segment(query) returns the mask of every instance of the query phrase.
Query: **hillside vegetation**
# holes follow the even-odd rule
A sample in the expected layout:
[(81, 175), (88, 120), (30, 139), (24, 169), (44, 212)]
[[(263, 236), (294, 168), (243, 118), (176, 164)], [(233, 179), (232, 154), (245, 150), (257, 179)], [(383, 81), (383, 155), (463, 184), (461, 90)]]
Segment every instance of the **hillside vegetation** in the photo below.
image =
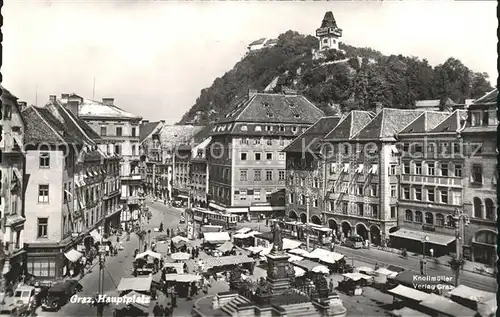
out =
[(318, 39), (312, 36), (305, 36), (293, 31), (289, 31), (279, 36), (276, 46), (249, 53), (230, 70), (221, 77), (216, 78), (211, 87), (202, 90), (196, 102), (184, 116), (179, 123), (183, 124), (193, 122), (197, 124), (205, 124), (216, 121), (221, 118), (234, 107), (235, 100), (246, 95), (249, 89), (256, 89), (261, 92), (278, 76), (278, 82), (272, 90), (278, 93), (284, 86), (293, 89), (306, 96), (328, 115), (352, 109), (370, 109), (379, 101), (384, 107), (403, 108), (412, 108), (417, 100), (436, 99), (445, 100), (449, 98), (459, 103), (469, 98), (478, 98), (493, 89), (489, 83), (487, 74), (474, 72), (452, 56), (442, 64), (432, 68), (426, 59), (396, 55), (386, 56), (375, 50), (368, 48), (358, 48), (343, 44), (339, 45), (342, 51), (329, 51), (320, 59), (313, 59), (313, 49), (318, 48)]

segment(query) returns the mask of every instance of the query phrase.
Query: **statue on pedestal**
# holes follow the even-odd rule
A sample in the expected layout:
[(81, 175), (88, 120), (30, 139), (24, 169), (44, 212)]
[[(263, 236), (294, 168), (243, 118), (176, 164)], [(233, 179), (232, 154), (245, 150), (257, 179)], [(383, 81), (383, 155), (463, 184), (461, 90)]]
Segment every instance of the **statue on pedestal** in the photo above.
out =
[(282, 252), (283, 250), (283, 243), (282, 232), (280, 226), (276, 221), (273, 230), (273, 251), (276, 252)]

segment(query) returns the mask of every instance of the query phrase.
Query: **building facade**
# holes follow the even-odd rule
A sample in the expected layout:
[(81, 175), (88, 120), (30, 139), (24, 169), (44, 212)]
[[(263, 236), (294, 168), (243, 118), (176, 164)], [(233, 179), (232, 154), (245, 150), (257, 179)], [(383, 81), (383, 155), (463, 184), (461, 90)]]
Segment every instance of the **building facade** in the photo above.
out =
[(192, 149), (191, 170), (191, 190), (193, 202), (193, 205), (206, 208), (208, 207), (208, 198), (207, 200), (208, 192), (209, 168), (206, 153), (207, 148), (211, 141), (210, 137), (204, 140), (204, 141), (197, 145)]
[(330, 49), (334, 49), (339, 50), (339, 40), (342, 36), (342, 30), (338, 27), (332, 12), (325, 12), (325, 15), (322, 21), (321, 27), (316, 30), (316, 37), (318, 37), (320, 45), (319, 50), (320, 52), (326, 50)]
[[(323, 211), (325, 207), (324, 191), (323, 193), (325, 179), (324, 170), (325, 159), (321, 154), (320, 142), (340, 121), (341, 117), (326, 117), (319, 120), (297, 138), (282, 151), (286, 153), (286, 173), (285, 214), (288, 219), (292, 221), (310, 222), (320, 225), (325, 224)], [(307, 203), (309, 203), (310, 211), (310, 216), (307, 220)]]
[(209, 194), (212, 201), (208, 204), (211, 208), (222, 211), (245, 214), (251, 217), (268, 216), (276, 212), (283, 213), (285, 204), (285, 153), (281, 151), (296, 137), (325, 114), (304, 97), (296, 94), (269, 94), (250, 91), (248, 96), (239, 101), (234, 109), (212, 128), (212, 139), (209, 146), (208, 159), (210, 171), (209, 180)]
[[(398, 133), (400, 160), (400, 181), (398, 211), (398, 222), (400, 230), (394, 232), (392, 238), (394, 247), (403, 248), (420, 253), (425, 248), (426, 255), (430, 255), (437, 256), (455, 252), (455, 223), (453, 219), (456, 211), (463, 208), (463, 174), (464, 160), (457, 134), (464, 126), (467, 113), (463, 110), (457, 110), (452, 113), (429, 111), (424, 112), (414, 121)], [(424, 243), (425, 235), (429, 239)]]
[(0, 128), (1, 133), (0, 146), (0, 216), (1, 220), (0, 227), (0, 253), (1, 279), (5, 286), (9, 286), (14, 280), (16, 276), (24, 273), (25, 263), (24, 241), (23, 239), (25, 231), (25, 189), (24, 184), (25, 180), (25, 164), (24, 141), (25, 123), (21, 115), (21, 108), (17, 101), (17, 97), (1, 86), (2, 92), (1, 98), (2, 106), (0, 117), (1, 121)]
[(465, 214), (469, 216), (469, 225), (465, 227), (463, 246), (464, 257), (469, 260), (491, 265), (496, 269), (497, 254), (496, 256), (498, 230), (497, 225), (497, 210), (498, 206), (497, 195), (497, 180), (498, 176), (497, 155), (497, 129), (498, 125), (497, 108), (498, 90), (497, 89), (478, 99), (468, 107), (468, 116), (466, 126), (460, 135), (463, 143), (466, 147), (464, 169), (464, 194), (463, 209)]
[(141, 123), (140, 146), (141, 161), (143, 166), (143, 179), (144, 190), (147, 195), (156, 199), (165, 200), (169, 200), (168, 180), (165, 175), (168, 173), (169, 162), (163, 158), (162, 148), (159, 133), (164, 124), (164, 121), (154, 122), (150, 122), (144, 119)]

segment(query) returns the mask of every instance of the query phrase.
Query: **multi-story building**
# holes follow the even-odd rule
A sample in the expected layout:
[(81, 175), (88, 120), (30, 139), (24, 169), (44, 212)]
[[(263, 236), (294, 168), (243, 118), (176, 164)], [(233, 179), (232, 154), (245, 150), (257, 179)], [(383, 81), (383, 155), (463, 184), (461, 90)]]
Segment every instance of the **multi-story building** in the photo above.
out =
[(65, 107), (55, 97), (51, 95), (49, 104), (41, 108), (30, 107), (22, 112), (26, 124), (25, 135), (26, 163), (26, 216), (24, 241), (27, 254), (27, 272), (37, 277), (56, 278), (65, 275), (64, 268), (69, 268), (75, 259), (65, 256), (67, 251), (85, 246), (89, 247), (96, 235), (103, 234), (102, 230), (95, 230), (102, 225), (105, 216), (102, 204), (102, 189), (106, 171), (101, 169), (106, 163), (104, 154), (98, 150), (97, 142), (100, 138), (88, 125), (77, 117), (78, 109), (71, 99)]
[(206, 152), (212, 138), (208, 136), (212, 128), (208, 125), (206, 128), (198, 132), (194, 137), (194, 146), (192, 149), (191, 158), (191, 191), (193, 206), (208, 207), (208, 191), (209, 169)]
[(191, 194), (191, 169), (192, 147), (190, 144), (177, 144), (173, 151), (173, 172), (174, 170), (173, 179), (173, 197), (183, 200), (187, 203)]
[[(286, 153), (286, 193), (285, 197), (286, 201), (285, 212), (287, 218), (294, 221), (300, 220), (304, 223), (309, 222), (320, 225), (324, 223), (323, 219), (324, 215), (323, 211), (325, 201), (323, 193), (325, 177), (323, 167), (325, 160), (321, 153), (320, 143), (325, 136), (334, 128), (335, 128), (341, 119), (340, 117), (324, 117), (319, 120), (312, 126), (299, 136), (282, 151)], [(310, 213), (310, 219), (307, 220), (307, 199), (309, 199)]]
[(296, 137), (324, 115), (322, 111), (316, 107), (303, 96), (292, 93), (288, 94), (275, 94), (261, 93), (251, 90), (248, 96), (239, 100), (232, 111), (212, 129), (212, 138), (209, 148), (208, 162), (210, 167), (209, 180), (209, 191), (212, 201), (208, 204), (211, 208), (228, 212), (248, 214), (253, 217), (263, 214), (283, 213), (285, 202), (284, 196), (285, 184), (285, 153), (281, 151)]
[(163, 200), (168, 200), (168, 182), (166, 178), (161, 176), (168, 173), (168, 162), (163, 157), (163, 156), (159, 133), (164, 125), (164, 121), (150, 122), (147, 120), (142, 120), (140, 128), (140, 149), (141, 159), (143, 166), (143, 174), (142, 178), (145, 192), (148, 196)]
[(491, 265), (496, 268), (497, 254), (496, 255), (498, 230), (497, 226), (497, 210), (498, 206), (497, 195), (497, 180), (498, 176), (497, 155), (497, 129), (498, 125), (497, 108), (498, 90), (496, 89), (470, 105), (468, 109), (468, 116), (466, 126), (461, 135), (463, 142), (467, 147), (464, 166), (464, 193), (463, 210), (469, 217), (470, 224), (465, 227), (462, 244), (465, 258), (471, 260)]
[(103, 186), (103, 195), (102, 193), (104, 216), (105, 214), (104, 231), (108, 236), (111, 232), (111, 228), (117, 229), (121, 227), (121, 213), (123, 210), (124, 206), (121, 200), (121, 185), (120, 168), (121, 156), (113, 154), (106, 154), (104, 162), (105, 166), (103, 167), (105, 174)]
[[(391, 233), (392, 245), (397, 248), (405, 248), (414, 252), (421, 253), (424, 247), (427, 255), (433, 250), (433, 256), (440, 256), (455, 251), (455, 227), (453, 217), (456, 211), (463, 208), (463, 195), (464, 159), (457, 133), (464, 128), (466, 117), (466, 110), (456, 110), (452, 113), (431, 111), (426, 111), (398, 133), (400, 160), (400, 182), (399, 191), (396, 184), (391, 185), (391, 195), (399, 193), (398, 214), (399, 230)], [(426, 235), (428, 239), (424, 241)]]
[(120, 108), (114, 104), (114, 98), (103, 98), (102, 102), (86, 99), (75, 94), (62, 94), (60, 101), (69, 108), (77, 109), (79, 118), (83, 120), (100, 136), (102, 140), (99, 145), (99, 149), (104, 153), (108, 155), (115, 154), (122, 157), (120, 165), (121, 191), (121, 199), (127, 208), (124, 212), (120, 213), (122, 225), (130, 221), (136, 220), (139, 214), (138, 212), (140, 201), (139, 197), (142, 190), (142, 186), (140, 170), (139, 140), (140, 136), (140, 128), (139, 124), (142, 118), (132, 114)]
[[(340, 224), (338, 230), (345, 236), (356, 234), (376, 244), (388, 238), (390, 232), (397, 230), (397, 187), (398, 183), (397, 168), (399, 162), (395, 134), (417, 118), (423, 112), (419, 111), (384, 108), (378, 109), (374, 117), (368, 112), (353, 111), (326, 136), (324, 150), (330, 166), (327, 176), (328, 182), (325, 189), (329, 196), (329, 207), (327, 219), (331, 227), (335, 228)], [(331, 150), (332, 154), (327, 153)]]
[(0, 125), (1, 136), (0, 143), (0, 216), (1, 220), (0, 227), (0, 270), (1, 274), (0, 279), (4, 283), (8, 285), (13, 281), (15, 276), (21, 275), (24, 271), (25, 258), (23, 250), (23, 240), (25, 219), (25, 211), (24, 207), (25, 195), (24, 184), (25, 180), (24, 173), (25, 166), (24, 145), (24, 139), (25, 123), (21, 115), (20, 107), (15, 96), (2, 86), (2, 93), (1, 97), (2, 103), (2, 107), (0, 115), (1, 124)]

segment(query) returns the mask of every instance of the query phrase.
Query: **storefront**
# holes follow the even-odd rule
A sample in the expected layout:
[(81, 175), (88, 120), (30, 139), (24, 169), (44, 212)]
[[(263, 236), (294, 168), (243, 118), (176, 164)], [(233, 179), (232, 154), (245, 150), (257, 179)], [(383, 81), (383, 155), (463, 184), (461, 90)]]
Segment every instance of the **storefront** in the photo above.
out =
[(249, 208), (249, 216), (253, 219), (261, 218), (268, 219), (274, 219), (281, 218), (285, 216), (285, 206), (273, 206), (268, 203), (253, 203)]
[(497, 259), (497, 233), (491, 230), (483, 229), (479, 229), (474, 235), (472, 241), (471, 252), (471, 256), (473, 261), (489, 265), (494, 267)]
[(389, 234), (392, 247), (399, 249), (405, 248), (407, 251), (422, 254), (424, 251), (426, 255), (431, 256), (431, 249), (432, 251), (432, 256), (439, 257), (450, 253), (455, 252), (455, 236), (451, 236), (423, 231), (418, 231), (407, 229), (400, 229)]
[(120, 228), (121, 217), (121, 213), (123, 209), (123, 206), (120, 206), (118, 209), (111, 213), (107, 215), (106, 215), (104, 223), (104, 231), (107, 235), (111, 234), (110, 229), (112, 228), (116, 229)]

